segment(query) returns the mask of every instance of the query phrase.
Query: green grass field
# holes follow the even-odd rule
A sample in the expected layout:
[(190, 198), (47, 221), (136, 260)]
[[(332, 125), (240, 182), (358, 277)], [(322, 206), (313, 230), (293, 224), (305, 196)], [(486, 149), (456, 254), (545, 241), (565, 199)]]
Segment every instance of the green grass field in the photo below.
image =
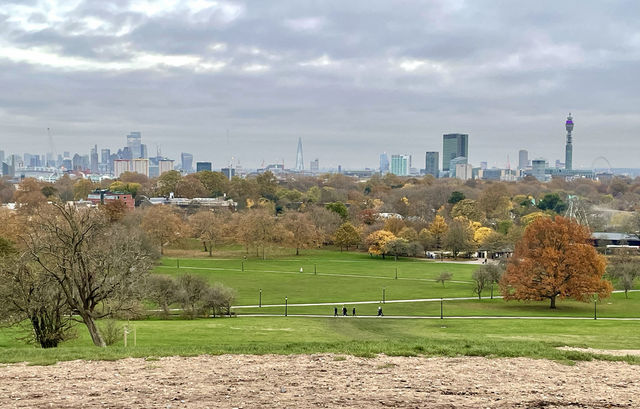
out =
[[(164, 258), (155, 272), (171, 275), (188, 273), (205, 277), (211, 282), (221, 282), (237, 290), (237, 305), (258, 304), (260, 288), (262, 290), (262, 304), (281, 304), (286, 296), (297, 303), (353, 301), (361, 301), (382, 299), (382, 291), (384, 287), (388, 298), (404, 299), (442, 297), (471, 297), (471, 274), (477, 266), (434, 262), (416, 259), (400, 259), (396, 262), (391, 259), (370, 258), (368, 254), (326, 251), (306, 251), (304, 256), (286, 256), (264, 261), (257, 259), (209, 259), (205, 258), (183, 259)], [(434, 280), (444, 270), (453, 273), (452, 282), (447, 283), (445, 289)], [(397, 268), (398, 280), (394, 279)]]
[[(324, 306), (287, 307), (288, 317), (249, 317), (242, 314), (284, 314), (284, 307), (236, 308), (239, 317), (191, 320), (173, 319), (166, 320), (150, 319), (129, 322), (136, 328), (137, 345), (133, 348), (131, 335), (126, 349), (121, 340), (113, 346), (101, 349), (93, 346), (84, 327), (77, 325), (78, 338), (65, 342), (54, 350), (41, 350), (18, 339), (28, 333), (28, 328), (0, 329), (0, 362), (28, 362), (43, 364), (72, 359), (116, 359), (120, 358), (232, 353), (266, 354), (331, 352), (368, 356), (379, 353), (394, 355), (464, 355), (498, 357), (525, 356), (569, 361), (591, 359), (593, 355), (555, 349), (562, 345), (610, 349), (640, 349), (640, 321), (566, 320), (561, 317), (593, 317), (593, 305), (567, 300), (559, 301), (557, 310), (549, 310), (547, 302), (505, 302), (499, 299), (444, 301), (444, 316), (557, 317), (553, 320), (493, 319), (389, 319), (390, 316), (440, 316), (440, 302), (387, 303), (383, 305), (386, 318), (302, 317), (291, 316), (297, 314), (333, 315), (333, 306), (349, 301), (377, 301), (373, 304), (356, 305), (358, 315), (374, 315), (384, 287), (386, 300), (403, 300), (419, 298), (473, 297), (471, 275), (477, 265), (443, 263), (416, 259), (384, 260), (361, 253), (329, 251), (306, 251), (298, 257), (282, 252), (265, 260), (249, 257), (242, 266), (244, 252), (226, 249), (213, 259), (205, 256), (179, 258), (165, 257), (154, 272), (172, 275), (190, 273), (204, 276), (211, 282), (221, 282), (236, 289), (238, 295), (236, 305), (256, 305), (262, 288), (262, 304), (283, 304), (285, 295), (290, 303), (332, 303)], [(640, 317), (640, 293), (633, 292), (627, 300), (622, 293), (598, 303), (598, 317)], [(454, 278), (444, 286), (433, 279), (443, 271), (450, 271)], [(638, 357), (608, 358), (640, 363)]]
[[(15, 329), (0, 331), (0, 362), (26, 362), (37, 364), (49, 364), (60, 360), (83, 359), (117, 359), (127, 357), (156, 357), (160, 356), (234, 353), (267, 354), (313, 353), (324, 352), (370, 356), (377, 354), (399, 355), (517, 357), (522, 356), (553, 359), (565, 362), (594, 359), (592, 354), (556, 350), (559, 345), (613, 349), (639, 349), (640, 342), (637, 337), (640, 326), (638, 322), (543, 320), (525, 321), (503, 320), (429, 320), (417, 319), (401, 320), (366, 318), (360, 319), (344, 318), (239, 317), (191, 320), (146, 320), (128, 323), (136, 327), (137, 345), (133, 348), (131, 335), (128, 348), (124, 348), (122, 340), (113, 346), (101, 349), (93, 346), (84, 328), (78, 327), (79, 337), (55, 349), (44, 350), (16, 342), (15, 337), (23, 333)], [(622, 360), (639, 365), (640, 357), (600, 357), (606, 359)]]

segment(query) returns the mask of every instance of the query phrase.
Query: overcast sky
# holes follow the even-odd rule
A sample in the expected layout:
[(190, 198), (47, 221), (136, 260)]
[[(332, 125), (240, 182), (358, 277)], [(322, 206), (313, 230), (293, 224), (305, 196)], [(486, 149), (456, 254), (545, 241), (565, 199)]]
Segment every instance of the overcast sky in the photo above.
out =
[(377, 167), (380, 152), (413, 154), (415, 167), (424, 167), (424, 151), (442, 149), (442, 133), (469, 132), (470, 162), (506, 166), (508, 155), (515, 168), (518, 149), (528, 149), (530, 158), (564, 159), (564, 122), (569, 111), (574, 115), (574, 167), (589, 167), (597, 156), (606, 156), (614, 167), (639, 167), (640, 85), (640, 1), (373, 1), (300, 1), (246, 1), (172, 0), (152, 1), (0, 0), (0, 149), (18, 153), (47, 151), (47, 127), (51, 128), (57, 150), (87, 153), (93, 143), (116, 150), (125, 144), (125, 134), (139, 129), (152, 154), (159, 145), (163, 154), (179, 160), (180, 151), (192, 152), (197, 160), (212, 160), (215, 167), (225, 166), (233, 155), (247, 168), (284, 160), (287, 167), (294, 165), (298, 136), (303, 138), (305, 169), (316, 156), (322, 167)]

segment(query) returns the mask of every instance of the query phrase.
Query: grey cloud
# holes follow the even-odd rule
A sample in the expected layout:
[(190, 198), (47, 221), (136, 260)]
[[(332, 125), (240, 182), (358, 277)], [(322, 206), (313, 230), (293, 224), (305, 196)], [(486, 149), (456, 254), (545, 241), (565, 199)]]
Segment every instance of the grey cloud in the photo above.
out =
[[(333, 1), (315, 2), (284, 1), (280, 2), (247, 1), (239, 4), (244, 11), (234, 20), (215, 8), (194, 14), (183, 7), (154, 16), (129, 10), (134, 1), (106, 2), (84, 1), (63, 22), (39, 31), (30, 31), (15, 24), (5, 24), (9, 16), (0, 11), (0, 43), (29, 51), (41, 46), (54, 49), (59, 56), (96, 62), (93, 68), (62, 68), (35, 61), (24, 62), (0, 57), (0, 149), (24, 151), (42, 141), (42, 130), (49, 126), (56, 130), (57, 146), (85, 152), (93, 142), (115, 148), (123, 143), (126, 132), (139, 128), (147, 142), (160, 145), (165, 153), (177, 158), (181, 150), (192, 151), (219, 166), (234, 155), (246, 166), (258, 166), (261, 161), (294, 160), (296, 137), (303, 137), (306, 158), (318, 157), (324, 165), (376, 166), (379, 151), (413, 153), (419, 164), (425, 150), (441, 149), (442, 132), (469, 131), (471, 160), (502, 164), (520, 148), (530, 148), (532, 157), (545, 156), (551, 161), (562, 157), (563, 118), (569, 110), (574, 111), (576, 123), (576, 160), (586, 163), (603, 151), (616, 166), (633, 165), (639, 144), (632, 136), (638, 125), (635, 109), (640, 94), (636, 78), (640, 53), (640, 5), (633, 1), (601, 3), (540, 1), (442, 2)], [(116, 68), (108, 63), (126, 64), (144, 54), (197, 57), (203, 66), (160, 64), (150, 67)], [(110, 29), (77, 36), (89, 16), (105, 21)], [(631, 147), (625, 150), (604, 148), (597, 141), (617, 135)], [(35, 8), (29, 18), (32, 23), (42, 23), (44, 16)], [(246, 72), (250, 65), (264, 66), (262, 71)], [(115, 36), (123, 27), (132, 27), (131, 32)], [(213, 70), (202, 67), (220, 63), (225, 65)], [(212, 44), (226, 44), (215, 50)]]

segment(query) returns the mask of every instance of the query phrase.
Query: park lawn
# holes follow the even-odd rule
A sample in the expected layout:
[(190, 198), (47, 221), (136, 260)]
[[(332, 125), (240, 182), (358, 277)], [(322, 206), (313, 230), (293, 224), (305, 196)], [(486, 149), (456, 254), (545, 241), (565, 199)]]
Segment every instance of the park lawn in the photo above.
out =
[[(450, 320), (347, 318), (241, 317), (191, 320), (147, 320), (130, 322), (128, 326), (136, 328), (137, 346), (133, 347), (131, 335), (128, 348), (123, 348), (123, 341), (106, 348), (97, 348), (92, 345), (84, 327), (78, 326), (78, 338), (64, 343), (57, 348), (45, 350), (26, 345), (15, 338), (26, 333), (17, 329), (3, 329), (0, 333), (0, 362), (28, 362), (36, 364), (47, 364), (62, 360), (83, 359), (115, 359), (131, 357), (188, 356), (203, 354), (244, 353), (252, 354), (331, 353), (370, 356), (381, 353), (392, 355), (462, 356), (510, 357), (520, 356), (568, 361), (593, 359), (593, 355), (579, 352), (560, 351), (555, 348), (563, 345), (610, 349), (640, 349), (640, 340), (637, 336), (640, 326), (640, 322), (630, 321), (510, 320), (478, 320), (464, 319)], [(604, 358), (624, 361), (639, 364), (639, 357)]]
[[(308, 251), (309, 255), (284, 257), (265, 260), (256, 259), (198, 258), (183, 259), (163, 258), (161, 265), (156, 267), (155, 272), (174, 276), (187, 273), (203, 276), (211, 283), (220, 282), (235, 289), (237, 293), (236, 304), (241, 305), (258, 305), (260, 289), (262, 289), (262, 304), (281, 304), (287, 296), (290, 302), (301, 303), (381, 300), (384, 287), (386, 298), (404, 299), (450, 297), (465, 297), (471, 295), (471, 274), (479, 266), (459, 263), (442, 263), (416, 259), (400, 258), (397, 263), (391, 259), (372, 258), (362, 252)], [(454, 278), (444, 288), (434, 280), (443, 271), (451, 272)], [(394, 277), (398, 268), (398, 280)]]

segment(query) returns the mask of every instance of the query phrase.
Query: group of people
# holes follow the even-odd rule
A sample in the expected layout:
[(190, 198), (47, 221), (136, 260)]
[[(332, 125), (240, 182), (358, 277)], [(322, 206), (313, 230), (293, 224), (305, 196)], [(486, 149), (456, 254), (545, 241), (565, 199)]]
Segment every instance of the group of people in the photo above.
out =
[[(344, 305), (342, 308), (342, 315), (344, 316), (348, 316), (348, 311), (346, 307)], [(334, 307), (334, 316), (338, 317), (338, 307)], [(357, 308), (353, 307), (352, 312), (352, 316), (356, 316), (356, 309)]]
[[(344, 305), (342, 308), (342, 316), (348, 316), (348, 311), (347, 309)], [(383, 316), (382, 308), (380, 305), (377, 312), (377, 316)], [(334, 308), (334, 316), (337, 317), (339, 316), (339, 311), (337, 306), (335, 307)], [(356, 316), (356, 309), (354, 306), (352, 309), (352, 316)]]

